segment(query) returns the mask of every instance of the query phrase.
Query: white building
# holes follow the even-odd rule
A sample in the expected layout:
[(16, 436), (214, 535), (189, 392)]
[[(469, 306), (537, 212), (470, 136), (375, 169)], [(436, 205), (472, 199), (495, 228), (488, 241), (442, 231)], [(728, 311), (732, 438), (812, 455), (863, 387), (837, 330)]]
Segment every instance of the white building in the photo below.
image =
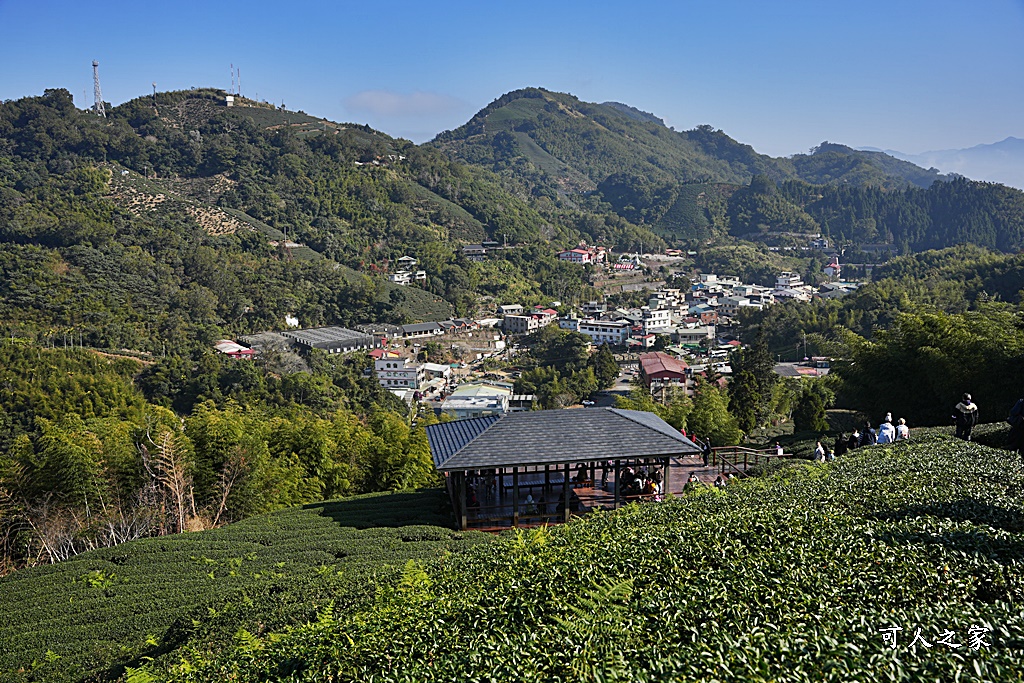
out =
[(406, 286), (412, 282), (413, 278), (413, 273), (405, 270), (399, 270), (394, 273), (389, 275), (388, 278), (390, 281), (399, 285)]
[(537, 330), (542, 326), (539, 318), (531, 315), (506, 315), (503, 324), (504, 331), (508, 334), (529, 334)]
[(648, 306), (645, 306), (641, 308), (642, 314), (642, 325), (645, 334), (652, 334), (663, 333), (669, 330), (672, 325), (671, 309), (663, 308), (654, 309)]
[(450, 365), (433, 363), (423, 363), (421, 366), (425, 374), (428, 379), (435, 379), (440, 378), (449, 379), (452, 373), (452, 369)]
[(700, 344), (701, 342), (713, 340), (715, 336), (715, 328), (712, 324), (688, 329), (682, 328), (678, 329), (675, 336), (678, 343), (686, 345)]
[(423, 366), (412, 364), (406, 358), (383, 358), (375, 361), (375, 367), (376, 375), (380, 384), (387, 389), (405, 389), (418, 390), (424, 381), (425, 374)]
[(588, 250), (576, 248), (578, 249), (567, 250), (559, 253), (557, 257), (561, 260), (581, 264), (593, 263), (593, 256)]
[(574, 316), (559, 318), (559, 325), (560, 329), (572, 331), (578, 331), (579, 329), (580, 320)]
[(509, 412), (509, 403), (510, 397), (506, 395), (478, 396), (452, 395), (445, 400), (441, 407), (441, 412), (451, 414), (460, 419), (498, 415)]
[(516, 304), (512, 304), (508, 305), (502, 305), (498, 307), (498, 313), (504, 316), (513, 315), (520, 315), (523, 313), (523, 309), (522, 305)]
[(623, 320), (611, 321), (588, 320), (579, 321), (579, 332), (590, 337), (595, 344), (607, 343), (611, 345), (625, 345), (629, 338), (631, 327), (629, 322)]
[(777, 277), (775, 290), (795, 289), (804, 286), (804, 284), (800, 276), (794, 273), (786, 271), (781, 273)]

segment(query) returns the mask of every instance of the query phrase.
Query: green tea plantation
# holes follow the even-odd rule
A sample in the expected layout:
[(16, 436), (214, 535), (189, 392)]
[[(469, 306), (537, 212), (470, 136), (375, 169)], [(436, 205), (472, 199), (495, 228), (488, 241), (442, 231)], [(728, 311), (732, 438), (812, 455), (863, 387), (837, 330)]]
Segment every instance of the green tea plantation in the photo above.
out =
[(431, 490), (418, 492), (368, 495), (263, 515), (212, 531), (141, 540), (84, 554), (55, 565), (23, 570), (0, 580), (0, 682), (114, 680), (147, 662), (179, 661), (176, 650), (188, 644), (190, 652), (219, 651), (232, 645), (236, 632), (260, 633), (314, 620), (321, 610), (347, 611), (374, 599), (376, 582), (391, 583), (409, 560), (428, 560), (490, 538), (482, 533), (461, 534), (435, 525), (449, 525), (444, 494)]
[(493, 542), (405, 569), (398, 581), (352, 609), (322, 608), (307, 624), (262, 634), (239, 629), (232, 648), (185, 647), (169, 658), (132, 671), (138, 680), (215, 681), (745, 681), (1018, 681), (1024, 679), (1024, 476), (1019, 456), (937, 434), (905, 445), (866, 447), (827, 465), (804, 462), (718, 490), (702, 487), (676, 500), (592, 515), (562, 527), (506, 533)]

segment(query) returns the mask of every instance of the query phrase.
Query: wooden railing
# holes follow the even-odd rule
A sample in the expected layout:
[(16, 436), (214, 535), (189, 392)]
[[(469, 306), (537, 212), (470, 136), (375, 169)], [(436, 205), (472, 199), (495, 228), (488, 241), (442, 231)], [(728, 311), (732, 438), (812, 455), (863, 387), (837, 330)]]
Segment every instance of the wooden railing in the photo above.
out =
[(720, 474), (734, 474), (739, 477), (745, 477), (749, 468), (765, 464), (777, 459), (786, 459), (794, 457), (792, 453), (784, 453), (780, 456), (775, 449), (754, 449), (737, 446), (713, 447), (708, 464), (712, 467), (717, 467)]

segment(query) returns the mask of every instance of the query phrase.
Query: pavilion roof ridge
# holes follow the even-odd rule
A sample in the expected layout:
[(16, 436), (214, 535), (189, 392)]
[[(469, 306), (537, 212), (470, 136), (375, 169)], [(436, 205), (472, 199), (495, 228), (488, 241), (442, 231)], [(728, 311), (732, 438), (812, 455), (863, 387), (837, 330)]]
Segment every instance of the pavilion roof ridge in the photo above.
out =
[[(653, 413), (642, 411), (609, 407), (608, 410), (645, 427), (654, 430), (700, 449), (696, 443), (673, 428)], [(657, 422), (652, 421), (648, 416), (653, 416), (657, 418)]]
[(534, 411), (456, 421), (427, 426), (426, 430), (435, 466), (441, 471), (489, 469), (519, 465), (561, 464), (589, 460), (677, 455), (701, 452), (698, 447), (655, 414), (607, 407), (595, 409)]

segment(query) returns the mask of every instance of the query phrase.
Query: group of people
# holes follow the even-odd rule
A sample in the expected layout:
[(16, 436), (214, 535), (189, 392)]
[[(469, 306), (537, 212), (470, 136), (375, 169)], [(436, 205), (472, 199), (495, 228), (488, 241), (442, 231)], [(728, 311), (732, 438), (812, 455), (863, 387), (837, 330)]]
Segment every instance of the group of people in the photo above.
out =
[(838, 435), (830, 449), (821, 440), (817, 441), (814, 454), (815, 460), (822, 462), (829, 462), (857, 448), (868, 445), (893, 443), (910, 439), (910, 430), (904, 418), (899, 418), (894, 425), (891, 413), (887, 413), (877, 429), (873, 427), (870, 421), (865, 421), (863, 427), (857, 428), (848, 436), (844, 433)]
[(661, 499), (663, 476), (660, 468), (650, 468), (640, 467), (635, 472), (632, 467), (627, 467), (621, 472), (619, 486), (620, 494), (624, 496), (652, 496), (656, 500)]

